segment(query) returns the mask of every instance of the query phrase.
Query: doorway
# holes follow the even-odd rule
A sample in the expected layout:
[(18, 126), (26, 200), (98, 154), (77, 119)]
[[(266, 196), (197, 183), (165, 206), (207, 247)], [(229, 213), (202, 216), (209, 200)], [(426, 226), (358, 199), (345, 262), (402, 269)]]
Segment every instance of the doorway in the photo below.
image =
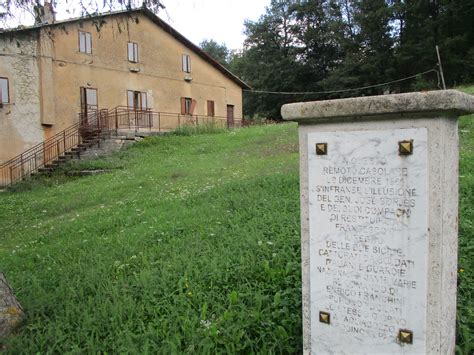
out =
[(81, 108), (81, 120), (87, 121), (88, 117), (97, 112), (98, 108), (98, 100), (97, 89), (93, 88), (82, 87), (80, 88)]
[(148, 108), (148, 103), (147, 92), (144, 92), (132, 90), (127, 90), (127, 108), (129, 123), (129, 127), (136, 127), (134, 128), (143, 127), (151, 127), (152, 118), (150, 110)]
[(148, 106), (147, 99), (147, 93), (145, 92), (136, 91), (128, 90), (127, 93), (127, 104), (128, 108), (133, 110), (136, 111), (142, 111), (147, 110)]
[(227, 127), (230, 128), (234, 127), (234, 105), (227, 105)]

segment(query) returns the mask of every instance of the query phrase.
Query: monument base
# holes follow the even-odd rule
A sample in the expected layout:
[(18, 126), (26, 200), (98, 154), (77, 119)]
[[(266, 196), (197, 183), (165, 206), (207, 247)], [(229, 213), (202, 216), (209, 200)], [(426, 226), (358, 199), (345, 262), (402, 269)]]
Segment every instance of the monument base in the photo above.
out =
[(457, 115), (474, 112), (474, 97), (453, 90), (356, 98), (284, 105), (282, 112), (284, 119), (299, 121), (303, 290), (304, 352), (316, 354), (445, 354), (454, 353), (455, 341), (458, 203), (458, 148)]

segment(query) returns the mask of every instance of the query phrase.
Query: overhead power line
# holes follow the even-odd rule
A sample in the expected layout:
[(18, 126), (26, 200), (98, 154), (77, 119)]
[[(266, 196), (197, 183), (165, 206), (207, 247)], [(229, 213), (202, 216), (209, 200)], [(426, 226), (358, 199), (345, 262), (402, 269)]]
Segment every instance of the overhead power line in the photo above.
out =
[(383, 83), (355, 88), (329, 91), (322, 91), (300, 92), (273, 91), (257, 90), (252, 90), (244, 89), (243, 91), (247, 92), (256, 93), (272, 94), (281, 95), (304, 95), (323, 94), (327, 94), (348, 92), (361, 90), (378, 87), (390, 85), (391, 84), (400, 82), (418, 77), (427, 74), (431, 72), (435, 72), (439, 75), (438, 70), (432, 69), (427, 71), (420, 73), (407, 77)]

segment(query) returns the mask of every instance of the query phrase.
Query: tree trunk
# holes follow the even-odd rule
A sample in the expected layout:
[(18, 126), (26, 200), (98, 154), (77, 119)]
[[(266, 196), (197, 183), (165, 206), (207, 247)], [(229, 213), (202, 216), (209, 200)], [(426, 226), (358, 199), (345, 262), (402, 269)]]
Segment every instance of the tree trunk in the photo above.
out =
[(18, 325), (21, 320), (23, 316), (23, 311), (21, 306), (16, 299), (14, 294), (12, 290), (9, 286), (7, 282), (6, 278), (2, 272), (0, 272), (0, 338), (9, 335), (14, 328)]

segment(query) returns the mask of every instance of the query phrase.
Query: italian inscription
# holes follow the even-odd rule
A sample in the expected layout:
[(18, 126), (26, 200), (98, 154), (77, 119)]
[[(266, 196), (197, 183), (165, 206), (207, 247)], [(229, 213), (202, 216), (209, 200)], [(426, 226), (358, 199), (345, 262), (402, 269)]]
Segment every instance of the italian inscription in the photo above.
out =
[[(392, 353), (423, 353), (425, 340), (427, 269), (427, 217), (427, 134), (425, 128), (383, 131), (348, 131), (311, 133), (308, 137), (308, 157), (310, 233), (310, 278), (312, 351), (317, 354)], [(413, 155), (401, 156), (398, 152), (398, 141), (413, 139)], [(413, 333), (413, 344), (401, 344), (398, 338), (399, 329), (410, 329)], [(317, 143), (327, 143), (327, 155), (317, 155), (314, 150)], [(318, 322), (319, 312), (330, 313), (330, 325)]]

